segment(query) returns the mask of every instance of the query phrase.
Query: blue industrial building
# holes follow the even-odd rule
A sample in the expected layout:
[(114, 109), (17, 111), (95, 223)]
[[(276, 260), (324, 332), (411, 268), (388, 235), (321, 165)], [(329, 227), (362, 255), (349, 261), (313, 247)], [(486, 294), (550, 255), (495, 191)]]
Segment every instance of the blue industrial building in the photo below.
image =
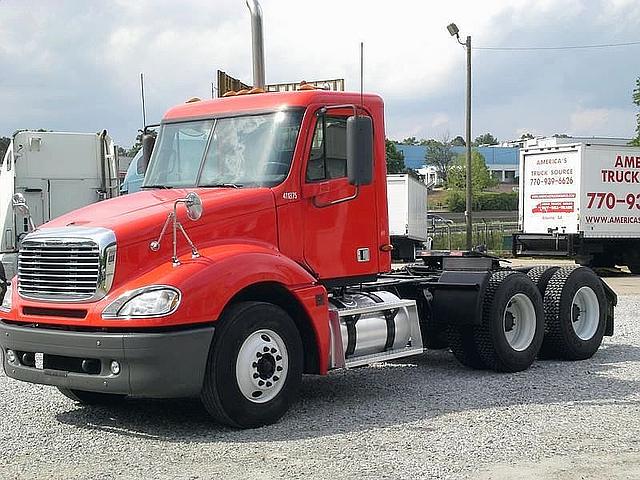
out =
[[(513, 147), (484, 146), (482, 147), (473, 147), (483, 155), (487, 167), (493, 176), (503, 183), (516, 183), (519, 173), (519, 148)], [(406, 167), (416, 170), (423, 170), (429, 163), (425, 158), (427, 150), (425, 146), (413, 145), (408, 145), (396, 143), (396, 148), (404, 154), (405, 163)], [(451, 148), (456, 155), (460, 154), (464, 155), (466, 151), (466, 147), (456, 146)]]

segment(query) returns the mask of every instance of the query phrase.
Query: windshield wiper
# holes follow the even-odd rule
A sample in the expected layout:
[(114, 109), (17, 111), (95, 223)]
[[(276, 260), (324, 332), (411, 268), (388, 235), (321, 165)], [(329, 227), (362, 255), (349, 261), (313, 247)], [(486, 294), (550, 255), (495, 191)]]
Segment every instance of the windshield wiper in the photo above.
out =
[(172, 186), (157, 184), (159, 185), (143, 185), (139, 188), (145, 189), (146, 188), (168, 189), (172, 189), (173, 188)]
[(245, 185), (244, 184), (228, 183), (211, 183), (213, 184), (208, 184), (200, 185), (198, 186), (205, 188), (241, 188)]

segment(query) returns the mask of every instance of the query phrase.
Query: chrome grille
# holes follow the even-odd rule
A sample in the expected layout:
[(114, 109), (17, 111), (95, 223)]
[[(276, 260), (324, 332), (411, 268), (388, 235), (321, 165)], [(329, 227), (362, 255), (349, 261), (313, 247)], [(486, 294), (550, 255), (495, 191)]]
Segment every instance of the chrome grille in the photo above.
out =
[(94, 297), (100, 280), (100, 246), (92, 240), (55, 240), (51, 239), (33, 240), (25, 239), (21, 245), (18, 263), (18, 290), (21, 296), (28, 298), (62, 301), (73, 301), (88, 300)]

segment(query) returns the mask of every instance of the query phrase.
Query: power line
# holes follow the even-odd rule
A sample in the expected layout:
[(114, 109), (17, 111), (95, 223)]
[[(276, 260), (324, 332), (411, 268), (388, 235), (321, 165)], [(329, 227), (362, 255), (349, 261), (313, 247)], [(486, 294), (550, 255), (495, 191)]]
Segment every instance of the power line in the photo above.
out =
[(474, 50), (482, 50), (505, 51), (528, 51), (551, 50), (569, 50), (580, 49), (603, 48), (618, 47), (636, 45), (640, 45), (640, 41), (636, 41), (632, 42), (617, 43), (603, 44), (584, 45), (539, 47), (473, 47)]

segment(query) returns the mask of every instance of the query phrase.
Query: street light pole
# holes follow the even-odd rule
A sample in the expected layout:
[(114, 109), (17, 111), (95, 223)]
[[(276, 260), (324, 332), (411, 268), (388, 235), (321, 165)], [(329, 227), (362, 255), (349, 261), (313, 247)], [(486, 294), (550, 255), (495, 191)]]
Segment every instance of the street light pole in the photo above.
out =
[(471, 74), (471, 36), (467, 36), (465, 42), (467, 57), (467, 82), (466, 105), (466, 209), (465, 213), (466, 219), (466, 246), (467, 250), (471, 250), (473, 245), (472, 236), (472, 202), (471, 163)]
[(458, 27), (453, 22), (446, 27), (451, 36), (455, 36), (460, 44), (466, 48), (467, 64), (467, 78), (466, 101), (466, 181), (465, 185), (466, 189), (466, 208), (465, 212), (466, 226), (466, 246), (467, 250), (471, 250), (473, 246), (472, 233), (472, 194), (471, 171), (471, 36), (467, 36), (465, 43), (460, 40)]

